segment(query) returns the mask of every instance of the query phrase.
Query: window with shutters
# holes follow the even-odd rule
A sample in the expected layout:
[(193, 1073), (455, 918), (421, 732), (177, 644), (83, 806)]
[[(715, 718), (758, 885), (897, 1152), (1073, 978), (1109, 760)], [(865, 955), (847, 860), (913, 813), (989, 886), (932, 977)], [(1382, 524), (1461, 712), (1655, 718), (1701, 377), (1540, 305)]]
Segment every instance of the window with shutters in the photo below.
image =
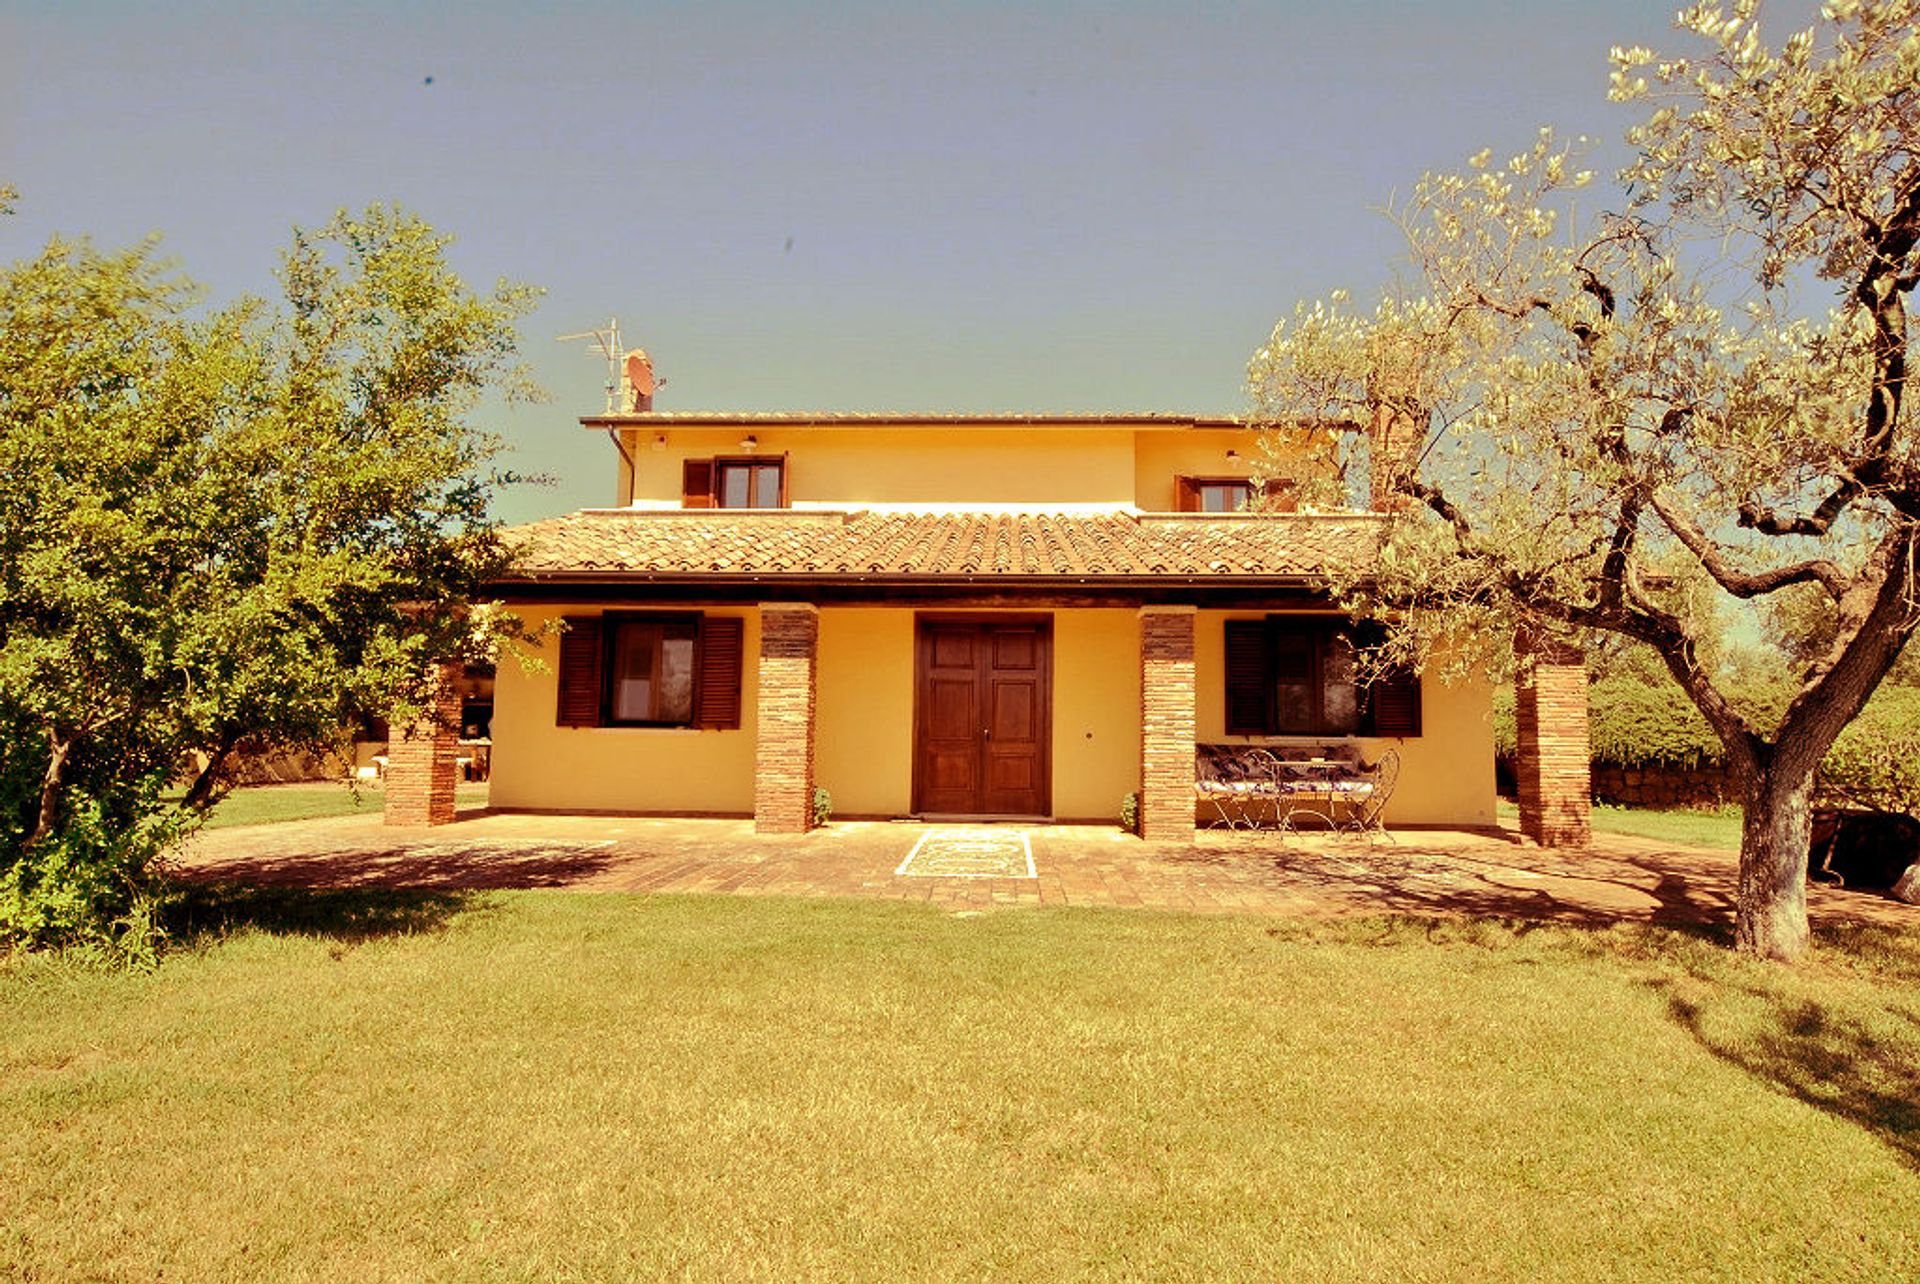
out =
[(1226, 622), (1226, 728), (1229, 734), (1328, 736), (1418, 736), (1420, 699), (1417, 677), (1405, 671), (1389, 671), (1364, 684), (1360, 682), (1356, 639), (1366, 644), (1368, 629), (1344, 621), (1304, 617), (1270, 616), (1263, 619)]
[(1263, 512), (1293, 512), (1296, 487), (1292, 480), (1281, 478), (1271, 479), (1258, 486), (1248, 478), (1181, 476), (1176, 478), (1176, 495), (1179, 512), (1226, 513), (1249, 511), (1257, 495), (1264, 497)]
[(704, 616), (698, 613), (646, 614), (610, 612), (602, 616), (570, 617), (560, 643), (558, 726), (740, 727), (744, 623), (737, 617)]
[(787, 456), (781, 455), (703, 458), (685, 460), (683, 466), (682, 507), (689, 508), (769, 509), (788, 507)]

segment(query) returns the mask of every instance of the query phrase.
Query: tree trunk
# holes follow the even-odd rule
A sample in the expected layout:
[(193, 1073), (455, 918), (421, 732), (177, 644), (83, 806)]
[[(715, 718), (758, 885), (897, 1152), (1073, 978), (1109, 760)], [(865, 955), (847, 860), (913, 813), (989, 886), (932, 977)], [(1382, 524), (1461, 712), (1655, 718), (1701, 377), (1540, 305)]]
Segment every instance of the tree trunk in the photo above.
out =
[(24, 848), (31, 848), (52, 831), (57, 819), (59, 792), (63, 777), (65, 763), (74, 742), (50, 734), (48, 738), (50, 755), (40, 792), (35, 824), (25, 841)]
[(1811, 822), (1812, 773), (1783, 770), (1773, 762), (1750, 769), (1742, 782), (1744, 815), (1739, 863), (1736, 915), (1736, 947), (1740, 952), (1790, 963), (1804, 957), (1809, 947), (1806, 888)]
[(182, 802), (183, 806), (193, 810), (204, 810), (214, 802), (228, 758), (239, 739), (238, 732), (223, 732), (209, 754), (207, 763), (192, 783)]

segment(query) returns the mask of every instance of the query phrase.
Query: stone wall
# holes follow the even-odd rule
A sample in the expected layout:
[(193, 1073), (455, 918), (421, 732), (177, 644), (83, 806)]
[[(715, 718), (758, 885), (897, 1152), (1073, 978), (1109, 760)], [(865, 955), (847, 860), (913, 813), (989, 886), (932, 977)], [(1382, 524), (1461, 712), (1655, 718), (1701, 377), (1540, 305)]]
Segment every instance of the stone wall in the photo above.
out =
[(1657, 808), (1715, 807), (1737, 800), (1729, 770), (1722, 765), (1710, 764), (1688, 767), (1673, 765), (1651, 765), (1632, 767), (1595, 763), (1593, 767), (1593, 795), (1596, 801), (1622, 806)]
[[(1668, 808), (1717, 807), (1737, 802), (1737, 795), (1727, 768), (1713, 763), (1690, 767), (1651, 764), (1629, 767), (1595, 761), (1592, 765), (1592, 798), (1597, 802), (1626, 807)], [(1515, 799), (1517, 792), (1514, 759), (1504, 755), (1496, 761), (1496, 782), (1501, 797)]]

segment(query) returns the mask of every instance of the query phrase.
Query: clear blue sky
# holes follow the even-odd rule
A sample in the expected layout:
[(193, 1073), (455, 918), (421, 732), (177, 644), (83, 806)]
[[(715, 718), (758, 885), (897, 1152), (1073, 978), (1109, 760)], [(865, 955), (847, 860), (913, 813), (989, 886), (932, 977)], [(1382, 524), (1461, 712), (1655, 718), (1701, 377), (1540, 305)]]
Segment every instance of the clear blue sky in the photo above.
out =
[(677, 409), (1146, 410), (1236, 412), (1245, 359), (1293, 302), (1343, 285), (1364, 299), (1393, 274), (1397, 235), (1378, 211), (1425, 169), (1454, 166), (1482, 145), (1518, 150), (1541, 123), (1615, 143), (1626, 119), (1603, 98), (1610, 43), (1674, 47), (1671, 0), (1480, 0), (1177, 5), (362, 4), (0, 3), (0, 178), (22, 189), (19, 216), (0, 222), (0, 258), (26, 255), (57, 230), (117, 244), (151, 233), (218, 298), (272, 289), (271, 270), (290, 228), (375, 199), (399, 201), (457, 237), (456, 262), (477, 283), (508, 275), (549, 291), (522, 337), (551, 404), (491, 414), (515, 445), (519, 467), (555, 474), (557, 486), (506, 496), (501, 511), (517, 520), (608, 500), (611, 447), (574, 423), (601, 406), (602, 367), (555, 336), (620, 318), (628, 345), (647, 346), (668, 383), (657, 404)]

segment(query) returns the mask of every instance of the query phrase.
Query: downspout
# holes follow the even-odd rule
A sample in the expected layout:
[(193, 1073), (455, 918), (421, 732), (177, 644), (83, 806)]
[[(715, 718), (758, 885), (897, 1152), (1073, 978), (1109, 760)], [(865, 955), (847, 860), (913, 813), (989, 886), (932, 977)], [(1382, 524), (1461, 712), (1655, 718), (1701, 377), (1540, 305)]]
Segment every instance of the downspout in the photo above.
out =
[(628, 468), (625, 498), (620, 501), (619, 507), (631, 507), (637, 482), (637, 465), (632, 455), (626, 450), (617, 426), (608, 425), (606, 430), (610, 441), (614, 444), (619, 455)]

